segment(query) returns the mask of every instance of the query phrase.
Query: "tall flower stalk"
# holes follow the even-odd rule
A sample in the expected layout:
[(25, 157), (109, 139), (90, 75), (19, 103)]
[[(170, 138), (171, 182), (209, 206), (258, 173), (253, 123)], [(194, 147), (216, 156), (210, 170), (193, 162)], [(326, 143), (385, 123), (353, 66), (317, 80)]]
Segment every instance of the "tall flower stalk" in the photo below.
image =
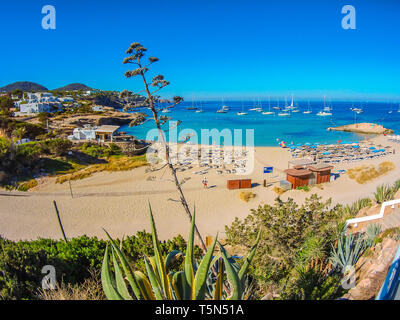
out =
[[(177, 176), (176, 170), (170, 159), (170, 154), (169, 147), (165, 139), (164, 133), (162, 129), (158, 113), (161, 109), (157, 107), (156, 103), (158, 99), (157, 93), (162, 89), (170, 84), (170, 82), (166, 81), (163, 75), (154, 76), (150, 82), (146, 79), (146, 74), (149, 70), (149, 66), (160, 60), (155, 57), (149, 57), (147, 62), (143, 61), (147, 49), (140, 44), (141, 43), (133, 42), (125, 53), (129, 55), (123, 59), (123, 64), (132, 64), (136, 66), (136, 69), (125, 72), (125, 76), (128, 78), (139, 76), (142, 80), (144, 85), (144, 89), (136, 93), (144, 93), (146, 97), (145, 103), (152, 113), (154, 121), (158, 130), (160, 139), (162, 144), (165, 149), (165, 153), (166, 165), (169, 169), (173, 177), (174, 182), (180, 198), (180, 201), (190, 221), (192, 221), (192, 214), (188, 205)], [(169, 109), (174, 107), (184, 99), (178, 96), (174, 96), (172, 105), (162, 108), (165, 109)], [(195, 227), (195, 232), (200, 242), (202, 249), (206, 252), (206, 247), (204, 242), (196, 225)]]

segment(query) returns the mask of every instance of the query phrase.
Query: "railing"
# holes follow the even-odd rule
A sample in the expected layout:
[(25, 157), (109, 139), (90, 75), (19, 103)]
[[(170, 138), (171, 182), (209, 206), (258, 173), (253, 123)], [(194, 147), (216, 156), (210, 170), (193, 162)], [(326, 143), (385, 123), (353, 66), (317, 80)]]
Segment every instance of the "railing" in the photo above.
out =
[(391, 206), (393, 206), (397, 204), (400, 204), (400, 199), (395, 199), (397, 200), (393, 200), (385, 202), (382, 205), (379, 214), (374, 215), (365, 217), (349, 219), (350, 220), (346, 220), (346, 224), (345, 228), (346, 228), (351, 224), (355, 224), (363, 222), (375, 220), (383, 218), (386, 207)]
[(400, 245), (399, 245), (396, 253), (387, 275), (383, 284), (375, 300), (394, 300), (399, 299), (400, 294), (399, 292), (400, 288), (399, 284), (400, 280)]

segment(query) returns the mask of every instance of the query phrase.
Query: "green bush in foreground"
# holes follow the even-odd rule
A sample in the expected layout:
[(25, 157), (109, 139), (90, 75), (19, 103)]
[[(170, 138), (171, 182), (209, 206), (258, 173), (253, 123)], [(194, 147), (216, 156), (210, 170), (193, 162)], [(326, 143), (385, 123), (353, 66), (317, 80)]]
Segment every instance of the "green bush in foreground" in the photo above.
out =
[[(78, 238), (72, 238), (66, 243), (62, 240), (40, 239), (32, 241), (12, 241), (0, 238), (0, 300), (29, 299), (38, 299), (37, 295), (41, 287), (41, 281), (44, 276), (41, 272), (44, 265), (54, 265), (58, 284), (62, 282), (73, 285), (82, 283), (90, 277), (90, 270), (100, 270), (106, 246), (106, 241), (92, 237), (82, 236)], [(127, 258), (138, 270), (145, 271), (145, 267), (142, 258), (143, 254), (154, 255), (152, 244), (151, 235), (143, 231), (122, 240), (122, 246)], [(178, 236), (160, 244), (162, 254), (175, 250), (183, 250), (186, 244), (182, 236)], [(182, 268), (181, 260), (177, 259), (176, 263), (172, 266), (174, 271)], [(198, 256), (200, 251), (196, 246), (194, 255)]]

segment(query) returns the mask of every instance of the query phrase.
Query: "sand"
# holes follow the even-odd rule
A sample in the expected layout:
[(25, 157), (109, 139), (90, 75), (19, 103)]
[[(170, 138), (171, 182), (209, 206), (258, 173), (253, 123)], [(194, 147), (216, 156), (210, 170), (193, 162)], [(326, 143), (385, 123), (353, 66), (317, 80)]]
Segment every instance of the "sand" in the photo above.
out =
[[(75, 198), (71, 198), (68, 183), (55, 184), (55, 178), (47, 178), (31, 192), (4, 191), (0, 192), (0, 235), (11, 240), (26, 239), (35, 239), (39, 237), (62, 238), (53, 206), (53, 200), (56, 200), (67, 237), (76, 237), (84, 234), (104, 238), (103, 226), (114, 237), (121, 237), (125, 235), (133, 235), (138, 231), (150, 231), (148, 202), (151, 203), (160, 238), (166, 240), (180, 234), (186, 238), (189, 228), (189, 221), (180, 203), (168, 170), (146, 173), (146, 168), (142, 167), (126, 172), (101, 172), (83, 180), (71, 182)], [(218, 175), (215, 169), (206, 175), (209, 183), (209, 188), (204, 190), (201, 182), (204, 176), (192, 174), (200, 168), (195, 168), (178, 174), (179, 180), (188, 179), (182, 186), (190, 207), (196, 206), (197, 224), (202, 236), (214, 236), (218, 231), (221, 237), (225, 236), (225, 226), (231, 224), (236, 217), (243, 219), (250, 213), (250, 209), (266, 203), (273, 203), (276, 195), (272, 187), (264, 188), (262, 168), (268, 166), (275, 166), (275, 181), (285, 177), (284, 171), (291, 156), (287, 149), (277, 148), (257, 147), (255, 153), (255, 168), (252, 174), (244, 176), (229, 174)], [(400, 178), (400, 151), (396, 154), (372, 160), (335, 166), (335, 170), (346, 169), (364, 164), (378, 164), (383, 161), (392, 161), (397, 165), (395, 170), (362, 186), (344, 175), (337, 180), (323, 185), (323, 191), (315, 186), (308, 192), (297, 190), (291, 190), (282, 195), (282, 199), (293, 198), (300, 203), (313, 193), (317, 193), (325, 199), (332, 198), (334, 203), (349, 204), (362, 197), (372, 197), (377, 186), (383, 183), (391, 183)], [(254, 187), (250, 190), (257, 195), (247, 203), (239, 199), (237, 190), (226, 190), (226, 180), (239, 178), (251, 178)], [(397, 146), (382, 136), (374, 139), (377, 144)], [(155, 177), (153, 181), (149, 181), (148, 177)]]

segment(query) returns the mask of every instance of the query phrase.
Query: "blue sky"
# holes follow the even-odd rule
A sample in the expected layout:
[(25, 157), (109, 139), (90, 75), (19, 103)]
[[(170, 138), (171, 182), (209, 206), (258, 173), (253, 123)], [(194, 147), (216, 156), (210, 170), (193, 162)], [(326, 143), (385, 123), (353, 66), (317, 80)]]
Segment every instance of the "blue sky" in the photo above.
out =
[[(16, 0), (0, 2), (0, 86), (16, 81), (35, 81), (51, 89), (77, 81), (104, 90), (141, 90), (141, 83), (135, 79), (125, 79), (123, 75), (127, 68), (121, 62), (130, 43), (139, 42), (149, 49), (149, 54), (161, 60), (152, 66), (154, 74), (163, 74), (172, 84), (164, 90), (164, 96), (181, 95), (188, 99), (195, 98), (208, 99), (278, 96), (293, 94), (297, 97), (320, 97), (377, 100), (400, 100), (400, 1), (370, 1), (366, 0), (330, 1), (298, 1), (174, 0), (131, 1), (126, 0), (104, 1), (49, 0), (43, 1)], [(48, 4), (56, 7), (57, 30), (44, 30), (41, 26), (41, 7)], [(341, 7), (348, 3), (356, 8), (356, 30), (344, 30), (341, 26)]]

